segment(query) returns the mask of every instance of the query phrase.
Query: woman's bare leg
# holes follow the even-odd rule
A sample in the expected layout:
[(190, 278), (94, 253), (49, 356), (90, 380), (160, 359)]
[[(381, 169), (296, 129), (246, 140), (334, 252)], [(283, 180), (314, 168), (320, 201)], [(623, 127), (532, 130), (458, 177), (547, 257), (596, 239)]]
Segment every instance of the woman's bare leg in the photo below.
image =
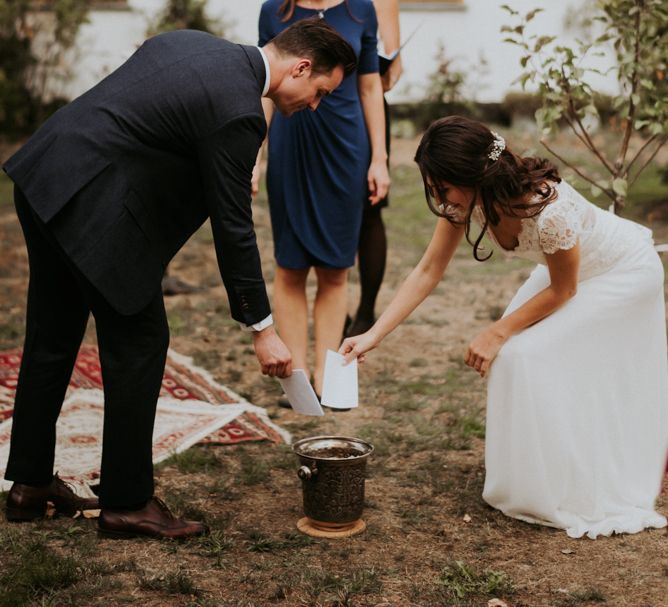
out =
[(314, 309), (315, 357), (314, 386), (317, 393), (321, 394), (326, 353), (326, 349), (338, 350), (341, 340), (347, 309), (347, 279), (348, 269), (334, 269), (316, 268), (318, 283)]
[(292, 354), (292, 369), (302, 368), (309, 375), (307, 360), (308, 334), (308, 309), (306, 293), (306, 281), (310, 269), (296, 270), (287, 269), (277, 266), (275, 274), (273, 299), (274, 309), (274, 317), (280, 336)]

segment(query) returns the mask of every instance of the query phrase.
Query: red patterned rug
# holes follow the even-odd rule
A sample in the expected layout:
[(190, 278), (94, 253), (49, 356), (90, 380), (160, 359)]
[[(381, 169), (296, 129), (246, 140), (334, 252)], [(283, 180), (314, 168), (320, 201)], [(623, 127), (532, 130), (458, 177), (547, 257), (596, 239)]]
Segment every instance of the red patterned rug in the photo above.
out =
[[(62, 479), (71, 484), (80, 495), (92, 495), (92, 487), (99, 484), (104, 412), (104, 395), (99, 389), (75, 389), (64, 401), (57, 425), (57, 439), (54, 468)], [(202, 439), (214, 433), (244, 412), (249, 405), (243, 403), (220, 406), (193, 400), (179, 400), (169, 397), (160, 397), (157, 407), (152, 446), (153, 462), (157, 463), (177, 453), (184, 451)], [(0, 423), (0, 490), (9, 490), (12, 483), (2, 479), (9, 452), (12, 418)]]
[[(222, 427), (202, 438), (199, 442), (213, 444), (233, 444), (248, 441), (258, 441), (267, 440), (278, 443), (289, 441), (289, 434), (269, 420), (265, 410), (253, 405), (237, 394), (215, 381), (207, 371), (194, 365), (191, 359), (170, 350), (168, 356), (160, 397), (181, 401), (198, 401), (218, 405), (245, 405), (246, 410)], [(0, 352), (0, 422), (9, 419), (12, 415), (14, 399), (22, 353), (21, 349)], [(102, 389), (102, 380), (98, 352), (95, 346), (83, 345), (79, 353), (70, 383), (69, 396), (77, 389)]]

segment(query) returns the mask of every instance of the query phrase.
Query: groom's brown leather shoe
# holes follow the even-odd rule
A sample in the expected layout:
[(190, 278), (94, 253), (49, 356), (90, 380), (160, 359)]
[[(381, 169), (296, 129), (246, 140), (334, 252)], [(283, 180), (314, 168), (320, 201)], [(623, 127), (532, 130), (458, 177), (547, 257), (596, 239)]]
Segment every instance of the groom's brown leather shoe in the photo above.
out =
[(75, 494), (69, 485), (59, 478), (56, 473), (49, 485), (42, 487), (36, 487), (18, 483), (14, 483), (9, 492), (6, 503), (6, 520), (16, 522), (29, 521), (45, 516), (48, 501), (52, 503), (57, 513), (71, 516), (80, 511), (99, 508), (98, 498), (83, 498)]
[(153, 496), (141, 510), (117, 510), (103, 509), (98, 520), (98, 528), (100, 535), (116, 539), (132, 538), (138, 536), (147, 536), (160, 539), (183, 539), (208, 534), (208, 528), (203, 523), (184, 520), (174, 516), (163, 501)]

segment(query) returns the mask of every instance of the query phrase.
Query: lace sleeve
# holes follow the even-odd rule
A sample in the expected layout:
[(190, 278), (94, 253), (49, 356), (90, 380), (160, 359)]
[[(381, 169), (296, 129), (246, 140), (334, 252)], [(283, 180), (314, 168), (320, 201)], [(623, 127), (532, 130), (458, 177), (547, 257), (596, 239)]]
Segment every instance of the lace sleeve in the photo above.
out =
[(544, 209), (540, 214), (537, 222), (539, 242), (542, 251), (547, 254), (552, 254), (559, 250), (570, 249), (576, 245), (581, 226), (581, 219), (576, 210), (571, 205), (559, 203), (562, 201), (555, 201)]

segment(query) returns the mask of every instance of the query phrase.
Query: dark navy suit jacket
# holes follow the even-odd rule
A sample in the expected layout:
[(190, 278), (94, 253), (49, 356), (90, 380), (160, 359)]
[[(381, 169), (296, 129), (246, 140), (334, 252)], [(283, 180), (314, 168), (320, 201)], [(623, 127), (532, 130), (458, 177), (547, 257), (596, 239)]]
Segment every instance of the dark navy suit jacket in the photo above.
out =
[(218, 261), (234, 319), (251, 325), (270, 314), (251, 215), (250, 179), (256, 156), (267, 129), (260, 102), (266, 71), (258, 48), (234, 44), (205, 33), (193, 31), (174, 31), (147, 40), (128, 61), (86, 93), (55, 113), (3, 167), (71, 260), (114, 308), (125, 315), (138, 312), (156, 295), (166, 264), (209, 216), (211, 223)]

